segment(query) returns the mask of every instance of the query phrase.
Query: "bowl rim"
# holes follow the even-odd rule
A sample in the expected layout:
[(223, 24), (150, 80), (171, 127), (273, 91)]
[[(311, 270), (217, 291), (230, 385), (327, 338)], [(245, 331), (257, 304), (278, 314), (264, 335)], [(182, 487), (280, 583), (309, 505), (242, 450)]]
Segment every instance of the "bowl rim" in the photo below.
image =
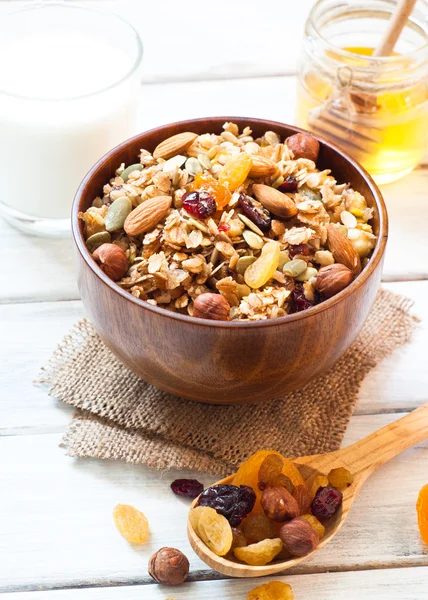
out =
[[(80, 255), (91, 270), (102, 282), (121, 297), (146, 310), (167, 318), (185, 323), (208, 327), (232, 329), (241, 328), (273, 327), (315, 316), (325, 311), (348, 298), (356, 290), (365, 283), (383, 259), (388, 235), (388, 217), (385, 203), (379, 188), (367, 171), (356, 161), (336, 145), (313, 133), (293, 125), (278, 121), (249, 117), (227, 116), (211, 117), (183, 120), (170, 123), (144, 131), (128, 139), (114, 147), (98, 160), (86, 175), (79, 186), (73, 201), (71, 220), (73, 240)], [(375, 247), (367, 265), (349, 286), (334, 296), (310, 308), (303, 311), (265, 320), (221, 321), (198, 318), (171, 311), (137, 298), (111, 280), (96, 264), (88, 250), (81, 232), (78, 219), (79, 205), (86, 187), (91, 179), (105, 164), (113, 156), (119, 153), (132, 143), (154, 132), (158, 133), (176, 126), (185, 127), (204, 122), (209, 126), (210, 123), (217, 125), (221, 123), (238, 121), (247, 121), (249, 126), (253, 124), (263, 125), (268, 130), (284, 126), (297, 133), (305, 133), (313, 136), (323, 145), (328, 147), (337, 153), (351, 165), (367, 183), (371, 191), (379, 213), (379, 232)]]

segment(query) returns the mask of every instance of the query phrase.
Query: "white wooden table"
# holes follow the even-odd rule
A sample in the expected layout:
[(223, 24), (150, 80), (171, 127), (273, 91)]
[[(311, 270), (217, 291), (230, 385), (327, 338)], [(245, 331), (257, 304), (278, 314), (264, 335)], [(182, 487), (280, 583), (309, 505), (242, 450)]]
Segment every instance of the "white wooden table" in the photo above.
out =
[[(71, 417), (71, 411), (48, 397), (46, 392), (31, 383), (67, 329), (84, 314), (76, 285), (70, 240), (52, 241), (22, 236), (0, 220), (0, 237), (3, 247), (0, 270), (0, 590), (5, 600), (134, 600), (245, 599), (247, 591), (258, 583), (253, 580), (227, 580), (207, 568), (190, 550), (185, 531), (187, 503), (172, 495), (168, 483), (178, 476), (196, 477), (208, 485), (214, 479), (208, 475), (188, 472), (161, 473), (117, 462), (70, 459), (57, 444)], [(145, 76), (142, 90), (141, 129), (180, 119), (208, 115), (247, 115), (293, 122), (296, 60), (302, 26), (313, 0), (301, 0), (290, 9), (291, 0), (242, 1), (219, 0), (211, 7), (194, 0), (184, 3), (129, 0), (92, 0), (91, 4), (108, 6), (133, 19), (145, 42)], [(344, 528), (331, 544), (283, 580), (292, 584), (297, 600), (337, 600), (342, 599), (423, 600), (428, 598), (428, 548), (422, 543), (417, 528), (415, 506), (418, 491), (428, 480), (428, 441), (396, 458), (377, 472), (366, 484)], [(368, 376), (361, 389), (359, 401), (343, 443), (351, 443), (428, 401), (428, 376), (426, 349), (428, 342), (428, 264), (426, 259), (428, 216), (428, 164), (423, 164), (404, 180), (383, 188), (391, 224), (384, 274), (385, 288), (411, 297), (415, 302), (414, 310), (423, 320), (411, 343), (397, 351)], [(149, 554), (164, 545), (176, 546), (188, 555), (192, 567), (188, 584), (174, 590), (154, 584), (146, 573)], [(152, 532), (149, 542), (140, 549), (131, 548), (118, 534), (112, 523), (111, 511), (118, 502), (135, 504), (147, 514)], [(0, 1), (0, 13), (9, 4)]]

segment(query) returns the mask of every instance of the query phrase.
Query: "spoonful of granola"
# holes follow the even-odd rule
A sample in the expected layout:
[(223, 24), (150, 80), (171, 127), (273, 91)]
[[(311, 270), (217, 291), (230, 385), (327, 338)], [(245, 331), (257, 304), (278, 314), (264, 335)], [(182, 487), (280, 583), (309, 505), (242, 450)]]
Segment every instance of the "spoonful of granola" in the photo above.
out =
[(188, 522), (188, 537), (194, 551), (208, 566), (228, 576), (239, 577), (258, 577), (280, 572), (297, 565), (329, 542), (342, 526), (365, 480), (380, 466), (403, 451), (428, 438), (428, 403), (351, 446), (330, 453), (301, 457), (290, 460), (271, 450), (260, 450), (242, 464), (236, 473), (221, 480), (201, 493), (191, 506)]

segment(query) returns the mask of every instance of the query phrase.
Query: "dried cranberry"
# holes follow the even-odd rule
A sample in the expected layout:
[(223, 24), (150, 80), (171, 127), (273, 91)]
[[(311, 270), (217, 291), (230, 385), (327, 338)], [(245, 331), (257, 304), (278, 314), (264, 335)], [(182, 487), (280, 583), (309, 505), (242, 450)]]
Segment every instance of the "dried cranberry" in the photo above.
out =
[(302, 283), (295, 283), (295, 286), (291, 294), (292, 301), (291, 308), (291, 312), (300, 312), (309, 308), (315, 304), (307, 299), (304, 293), (304, 287)]
[(194, 479), (175, 479), (171, 484), (171, 489), (176, 495), (183, 496), (194, 499), (202, 492), (204, 488), (203, 484), (198, 481)]
[(288, 249), (288, 251), (290, 258), (294, 258), (295, 255), (310, 256), (311, 254), (311, 248), (306, 244), (298, 244), (296, 245), (290, 245)]
[(322, 518), (331, 518), (338, 510), (342, 503), (343, 496), (341, 492), (333, 487), (327, 486), (318, 488), (314, 499), (311, 506), (312, 514), (317, 517)]
[(231, 226), (227, 223), (223, 222), (219, 224), (218, 229), (219, 231), (226, 232), (230, 230), (231, 228)]
[(197, 192), (195, 191), (184, 194), (182, 201), (183, 208), (190, 214), (200, 219), (205, 219), (212, 215), (216, 210), (216, 203), (213, 197), (208, 192), (204, 191)]
[(255, 492), (251, 487), (242, 485), (239, 487), (233, 485), (219, 484), (207, 488), (201, 495), (198, 501), (198, 505), (211, 507), (228, 519), (232, 527), (238, 526), (241, 522), (253, 508), (256, 500)]
[(284, 181), (278, 188), (278, 190), (284, 193), (293, 193), (297, 191), (298, 187), (298, 183), (297, 179), (293, 176), (288, 176)]
[(251, 198), (245, 194), (241, 193), (239, 199), (238, 204), (242, 210), (245, 216), (246, 216), (263, 231), (265, 232), (269, 231), (271, 222), (271, 218), (270, 214), (267, 210), (260, 206), (256, 206)]

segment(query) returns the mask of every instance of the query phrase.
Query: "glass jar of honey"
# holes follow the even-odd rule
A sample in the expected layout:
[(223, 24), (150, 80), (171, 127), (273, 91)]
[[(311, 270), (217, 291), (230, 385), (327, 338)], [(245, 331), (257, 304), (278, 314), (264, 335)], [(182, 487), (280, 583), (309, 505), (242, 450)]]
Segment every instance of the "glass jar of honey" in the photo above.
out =
[(395, 0), (318, 0), (307, 20), (297, 88), (297, 124), (316, 133), (336, 144), (365, 166), (378, 183), (388, 183), (409, 173), (419, 162), (427, 150), (428, 134), (428, 0), (419, 0), (402, 32), (392, 55), (385, 57), (372, 56), (397, 5)]

